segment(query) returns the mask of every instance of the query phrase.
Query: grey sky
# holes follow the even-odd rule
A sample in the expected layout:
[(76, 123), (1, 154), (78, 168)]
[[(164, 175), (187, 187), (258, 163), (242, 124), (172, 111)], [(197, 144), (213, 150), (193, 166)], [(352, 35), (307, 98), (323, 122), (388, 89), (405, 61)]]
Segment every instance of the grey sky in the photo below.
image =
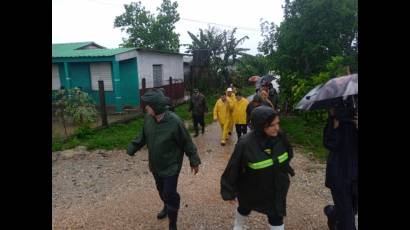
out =
[[(265, 20), (272, 21), (278, 24), (282, 21), (283, 13), (281, 6), (285, 2), (282, 0), (178, 0), (178, 9), (181, 19), (176, 25), (176, 32), (180, 34), (180, 44), (192, 43), (187, 32), (188, 31), (198, 34), (199, 28), (206, 29), (211, 22), (223, 25), (215, 25), (221, 29), (234, 29), (228, 26), (238, 26), (237, 37), (248, 35), (250, 39), (243, 43), (242, 47), (251, 49), (248, 53), (253, 54), (257, 53), (258, 42), (262, 41), (260, 29), (260, 17)], [(126, 34), (121, 32), (120, 29), (113, 29), (114, 18), (124, 12), (123, 4), (127, 4), (134, 1), (126, 0), (52, 0), (52, 42), (57, 43), (89, 41), (93, 41), (108, 48), (117, 48), (122, 41), (122, 37), (126, 37)], [(140, 0), (145, 7), (152, 13), (156, 13), (156, 8), (161, 5), (162, 0)], [(182, 46), (180, 52), (185, 50)]]

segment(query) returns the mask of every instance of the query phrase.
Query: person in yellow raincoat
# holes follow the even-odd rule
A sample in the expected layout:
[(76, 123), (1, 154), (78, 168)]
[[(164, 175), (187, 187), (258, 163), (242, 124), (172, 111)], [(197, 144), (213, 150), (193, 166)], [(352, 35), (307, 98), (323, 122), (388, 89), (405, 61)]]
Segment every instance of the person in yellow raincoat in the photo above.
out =
[(236, 97), (236, 102), (234, 110), (233, 117), (236, 129), (236, 132), (239, 140), (242, 134), (246, 134), (247, 132), (247, 115), (246, 110), (249, 103), (247, 99), (243, 97), (242, 96), (240, 92), (237, 92)]
[(236, 102), (236, 98), (235, 93), (234, 93), (232, 88), (228, 87), (226, 93), (226, 97), (229, 103), (230, 109), (230, 114), (228, 122), (228, 135), (231, 135), (233, 130), (234, 122), (233, 113), (235, 108)]
[(229, 119), (231, 115), (231, 112), (230, 105), (226, 96), (225, 92), (224, 91), (221, 95), (220, 99), (218, 99), (214, 107), (213, 112), (213, 117), (215, 121), (218, 121), (221, 127), (222, 132), (221, 139), (221, 145), (224, 146), (228, 137), (228, 131)]

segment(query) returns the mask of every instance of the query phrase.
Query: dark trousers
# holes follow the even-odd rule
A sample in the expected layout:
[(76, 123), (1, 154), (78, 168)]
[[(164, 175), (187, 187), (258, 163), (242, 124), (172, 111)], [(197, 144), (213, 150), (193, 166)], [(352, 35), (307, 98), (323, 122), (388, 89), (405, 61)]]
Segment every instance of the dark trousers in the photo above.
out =
[(198, 132), (198, 122), (201, 125), (202, 129), (203, 130), (204, 130), (205, 124), (204, 119), (204, 115), (192, 115), (193, 119), (193, 123), (195, 131)]
[(358, 198), (356, 189), (354, 189), (358, 187), (352, 186), (347, 186), (346, 188), (340, 189), (331, 189), (332, 196), (335, 206), (332, 215), (334, 219), (335, 217), (336, 222), (337, 230), (356, 230), (355, 221), (355, 216), (358, 210)]
[(247, 132), (247, 125), (245, 124), (236, 124), (235, 127), (236, 127), (236, 131), (238, 138), (239, 141), (239, 137), (240, 138), (242, 134), (246, 134)]
[[(283, 218), (282, 216), (274, 215), (267, 215), (269, 224), (273, 226), (281, 226), (283, 223)], [(242, 208), (243, 207), (238, 206), (237, 210), (240, 214), (244, 216), (248, 216), (250, 214), (251, 210)]]
[(180, 205), (180, 196), (177, 192), (178, 175), (171, 176), (167, 177), (159, 177), (158, 175), (154, 174), (153, 174), (156, 184), (157, 189), (159, 193), (159, 196), (166, 206), (169, 211), (169, 209), (174, 210), (179, 209)]

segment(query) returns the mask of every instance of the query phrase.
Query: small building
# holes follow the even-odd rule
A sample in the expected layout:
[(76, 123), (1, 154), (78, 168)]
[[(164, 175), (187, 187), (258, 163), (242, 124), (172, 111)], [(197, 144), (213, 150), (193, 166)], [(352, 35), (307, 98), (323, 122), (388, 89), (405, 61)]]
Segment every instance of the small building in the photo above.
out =
[[(183, 97), (185, 89), (183, 79), (183, 65), (182, 54), (157, 51), (145, 49), (129, 48), (124, 48), (108, 49), (93, 42), (80, 42), (78, 43), (64, 43), (52, 45), (52, 90), (57, 90), (62, 87), (69, 88), (79, 87), (84, 91), (90, 94), (93, 99), (99, 104), (98, 81), (103, 79), (107, 107), (114, 107), (116, 112), (121, 112), (124, 107), (138, 107), (140, 104), (140, 98), (143, 80), (145, 78), (145, 89), (164, 87), (167, 95), (176, 98)], [(169, 76), (173, 79), (172, 88), (170, 88)]]
[[(143, 79), (145, 79), (145, 89), (156, 88), (162, 88), (165, 90), (165, 94), (175, 100), (183, 99), (185, 91), (184, 77), (183, 64), (183, 54), (153, 50), (148, 49), (138, 48), (136, 51), (136, 55), (138, 62), (138, 74), (140, 81), (140, 85), (141, 95), (143, 92)], [(170, 83), (170, 77), (172, 77), (172, 83)], [(172, 89), (170, 86), (172, 84)]]

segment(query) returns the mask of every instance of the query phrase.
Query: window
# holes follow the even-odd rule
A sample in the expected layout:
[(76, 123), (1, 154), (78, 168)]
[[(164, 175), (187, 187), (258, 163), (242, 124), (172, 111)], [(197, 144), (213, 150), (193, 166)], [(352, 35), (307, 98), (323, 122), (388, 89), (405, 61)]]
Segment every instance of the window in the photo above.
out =
[(153, 65), (153, 75), (154, 87), (158, 87), (162, 86), (162, 65)]
[(60, 78), (59, 74), (59, 70), (58, 65), (54, 64), (52, 66), (52, 90), (59, 90), (61, 86)]
[(99, 63), (91, 63), (90, 66), (91, 78), (92, 90), (98, 91), (99, 87), (98, 86), (98, 81), (103, 79), (104, 83), (104, 90), (107, 91), (113, 91), (112, 76), (111, 67), (111, 63), (109, 62), (101, 62)]

